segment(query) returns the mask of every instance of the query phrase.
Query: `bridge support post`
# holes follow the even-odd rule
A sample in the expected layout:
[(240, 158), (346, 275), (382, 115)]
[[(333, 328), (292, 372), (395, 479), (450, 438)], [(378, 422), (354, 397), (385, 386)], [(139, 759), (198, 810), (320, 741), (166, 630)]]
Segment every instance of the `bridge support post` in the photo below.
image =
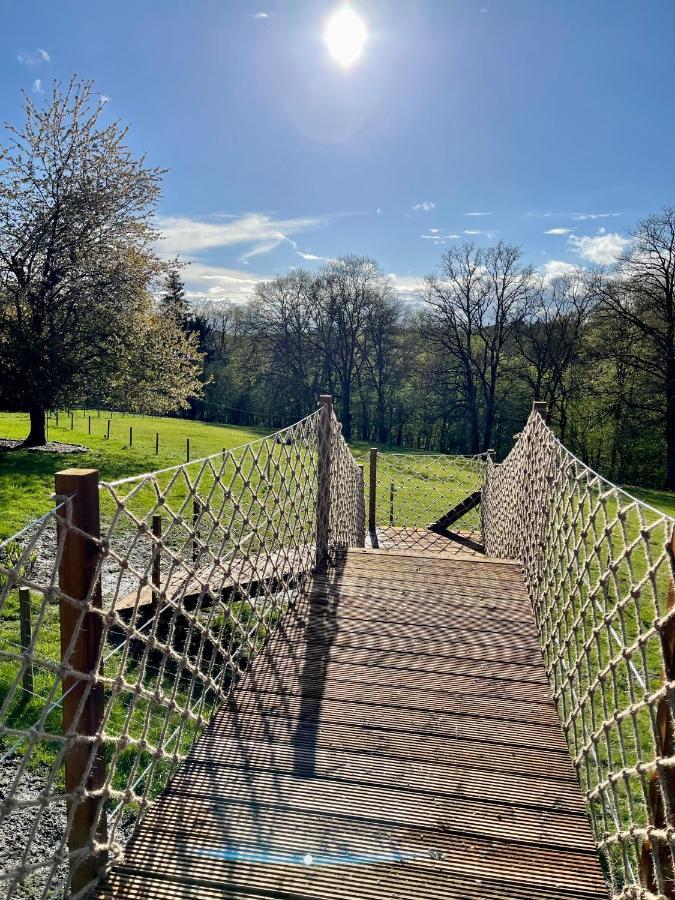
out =
[(97, 739), (104, 716), (104, 685), (93, 676), (102, 673), (103, 622), (99, 611), (102, 607), (101, 584), (97, 572), (98, 548), (94, 540), (100, 537), (98, 471), (90, 469), (68, 469), (55, 474), (56, 498), (69, 497), (65, 513), (58, 521), (57, 539), (62, 551), (59, 567), (61, 656), (64, 672), (62, 678), (63, 700), (63, 732), (70, 742), (64, 761), (68, 816), (69, 820), (68, 849), (73, 856), (70, 863), (70, 893), (78, 893), (95, 879), (104, 861), (96, 852), (94, 844), (106, 842), (105, 794), (90, 795), (103, 790), (105, 783), (105, 748)]
[(533, 412), (539, 414), (544, 421), (547, 425), (549, 421), (549, 407), (548, 402), (544, 401), (533, 401)]
[(320, 414), (319, 419), (317, 472), (318, 476), (316, 547), (316, 569), (320, 571), (326, 566), (329, 548), (330, 514), (331, 439), (333, 408), (332, 395), (324, 394), (319, 397)]
[(370, 532), (375, 532), (376, 528), (376, 497), (377, 475), (377, 448), (371, 448), (369, 462), (369, 505), (368, 528)]
[(358, 497), (359, 501), (358, 512), (357, 532), (358, 536), (358, 546), (365, 547), (365, 533), (366, 529), (365, 512), (365, 484), (364, 465), (359, 463), (359, 474)]

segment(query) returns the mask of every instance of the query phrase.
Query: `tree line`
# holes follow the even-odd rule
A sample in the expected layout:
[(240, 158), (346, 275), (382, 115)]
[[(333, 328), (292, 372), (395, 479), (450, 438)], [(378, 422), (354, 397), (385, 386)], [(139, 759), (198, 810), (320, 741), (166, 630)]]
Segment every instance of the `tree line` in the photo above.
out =
[(403, 303), (377, 263), (368, 257), (346, 256), (328, 261), (315, 273), (298, 269), (259, 284), (249, 304), (213, 303), (186, 315), (204, 356), (203, 398), (191, 401), (191, 416), (218, 419), (221, 408), (235, 408), (263, 419), (293, 421), (308, 413), (321, 391), (333, 392), (345, 438), (447, 452), (478, 453), (490, 448), (503, 457), (526, 419), (534, 399), (548, 401), (552, 425), (562, 441), (593, 467), (620, 481), (675, 488), (675, 210), (667, 208), (638, 224), (630, 250), (611, 269), (591, 272), (580, 268), (549, 279), (524, 262), (520, 248), (501, 242), (488, 247), (467, 243), (446, 250), (436, 271), (427, 277), (419, 304)]

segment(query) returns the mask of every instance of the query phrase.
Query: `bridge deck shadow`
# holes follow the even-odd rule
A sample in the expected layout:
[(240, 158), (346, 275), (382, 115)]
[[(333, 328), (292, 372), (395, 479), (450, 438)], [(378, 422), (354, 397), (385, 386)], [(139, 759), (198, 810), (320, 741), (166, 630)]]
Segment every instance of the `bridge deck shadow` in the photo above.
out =
[(546, 680), (530, 605), (517, 565), (463, 554), (368, 549), (347, 551), (325, 574), (316, 576), (190, 754), (128, 844), (125, 861), (113, 869), (101, 892), (106, 898), (178, 898), (237, 897), (326, 900), (465, 898), (536, 900), (599, 898), (607, 896), (582, 800)]

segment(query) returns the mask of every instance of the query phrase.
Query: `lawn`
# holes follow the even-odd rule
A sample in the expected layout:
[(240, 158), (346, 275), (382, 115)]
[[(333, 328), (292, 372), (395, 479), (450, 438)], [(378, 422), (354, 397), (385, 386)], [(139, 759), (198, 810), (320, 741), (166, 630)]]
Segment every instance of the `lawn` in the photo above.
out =
[[(13, 534), (51, 507), (55, 472), (73, 466), (99, 469), (103, 480), (112, 480), (176, 465), (186, 461), (187, 441), (189, 437), (191, 459), (207, 456), (258, 439), (265, 431), (168, 418), (134, 416), (117, 413), (91, 412), (91, 435), (89, 431), (89, 414), (78, 411), (73, 414), (73, 429), (68, 413), (60, 412), (58, 428), (52, 417), (49, 423), (49, 440), (79, 444), (90, 448), (90, 452), (79, 454), (58, 454), (29, 451), (0, 452), (0, 540)], [(0, 438), (23, 439), (29, 431), (28, 415), (0, 413)], [(159, 453), (155, 454), (156, 434), (159, 434)], [(132, 428), (133, 446), (128, 444)], [(110, 418), (110, 439), (106, 434)]]

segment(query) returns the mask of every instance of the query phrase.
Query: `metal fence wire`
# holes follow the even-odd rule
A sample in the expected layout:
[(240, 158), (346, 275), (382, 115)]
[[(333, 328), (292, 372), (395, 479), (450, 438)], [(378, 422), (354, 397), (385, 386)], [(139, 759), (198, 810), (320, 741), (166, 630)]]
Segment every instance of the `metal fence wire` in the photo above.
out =
[[(98, 874), (120, 857), (136, 822), (164, 786), (250, 660), (260, 651), (284, 613), (306, 591), (312, 573), (341, 548), (364, 542), (363, 476), (342, 437), (326, 397), (321, 409), (295, 425), (246, 446), (158, 472), (99, 484), (96, 473), (66, 472), (56, 478), (59, 495), (55, 509), (0, 546), (0, 760), (0, 896), (9, 897), (84, 896)], [(29, 632), (18, 627), (29, 615)]]
[(485, 546), (487, 555), (520, 559), (532, 603), (546, 668), (566, 738), (586, 800), (598, 848), (614, 898), (674, 897), (675, 809), (675, 757), (673, 743), (673, 704), (675, 697), (675, 590), (673, 586), (674, 519), (642, 503), (588, 468), (560, 443), (538, 412), (534, 410), (514, 447), (501, 465), (486, 465), (482, 510)]

